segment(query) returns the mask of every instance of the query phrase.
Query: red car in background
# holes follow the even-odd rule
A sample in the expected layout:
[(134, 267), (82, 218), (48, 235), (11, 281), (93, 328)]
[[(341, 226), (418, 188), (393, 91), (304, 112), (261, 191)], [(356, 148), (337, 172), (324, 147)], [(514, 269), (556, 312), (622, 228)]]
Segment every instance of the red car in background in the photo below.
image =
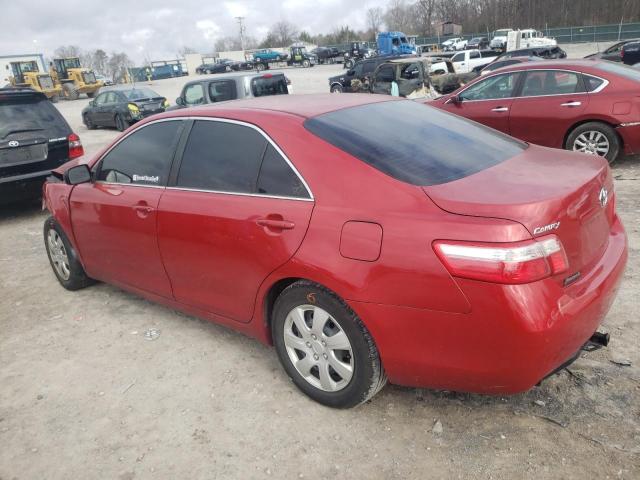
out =
[(64, 287), (74, 291), (100, 279), (155, 301), (228, 326), (274, 346), (286, 372), (303, 392), (324, 405), (347, 408), (368, 400), (388, 381), (397, 384), (499, 394), (524, 391), (575, 358), (586, 343), (606, 344), (596, 331), (615, 297), (627, 257), (627, 238), (616, 212), (611, 172), (604, 159), (530, 145), (462, 118), (410, 101), (384, 96), (278, 96), (168, 112), (141, 121), (89, 161), (69, 163), (56, 171), (58, 180), (45, 184), (44, 198), (51, 215), (44, 224), (44, 242), (55, 276)]
[(613, 62), (584, 60), (574, 61), (559, 61), (529, 62), (497, 70), (491, 74), (477, 79), (451, 94), (427, 104), (476, 121), (530, 143), (556, 148), (563, 148), (603, 156), (612, 162), (622, 153), (631, 154), (640, 153), (640, 71)]

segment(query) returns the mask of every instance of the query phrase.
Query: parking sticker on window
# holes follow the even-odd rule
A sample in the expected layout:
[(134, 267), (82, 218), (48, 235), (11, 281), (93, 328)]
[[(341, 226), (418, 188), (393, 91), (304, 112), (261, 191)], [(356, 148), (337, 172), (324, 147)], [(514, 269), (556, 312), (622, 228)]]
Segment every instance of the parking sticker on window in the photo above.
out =
[(151, 176), (134, 174), (133, 177), (133, 181), (136, 182), (140, 181), (142, 182), (159, 183), (159, 176)]

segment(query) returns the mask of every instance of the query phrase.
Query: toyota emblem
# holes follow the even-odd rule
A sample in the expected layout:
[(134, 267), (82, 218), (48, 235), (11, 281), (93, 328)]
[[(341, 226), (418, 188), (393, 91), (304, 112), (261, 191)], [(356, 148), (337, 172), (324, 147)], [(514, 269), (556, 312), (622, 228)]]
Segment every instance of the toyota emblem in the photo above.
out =
[(602, 187), (599, 193), (599, 201), (602, 207), (606, 206), (608, 202), (608, 192), (606, 188)]
[(9, 141), (8, 144), (9, 147), (18, 147), (20, 145), (18, 141)]

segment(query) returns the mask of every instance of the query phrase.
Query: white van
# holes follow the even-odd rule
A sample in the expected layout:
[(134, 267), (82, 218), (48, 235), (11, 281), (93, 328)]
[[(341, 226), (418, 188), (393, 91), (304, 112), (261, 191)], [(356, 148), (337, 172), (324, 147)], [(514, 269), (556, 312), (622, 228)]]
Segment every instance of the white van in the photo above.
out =
[(499, 54), (499, 52), (491, 50), (483, 50), (473, 49), (471, 50), (466, 50), (456, 53), (451, 59), (456, 73), (470, 73), (475, 67), (483, 66), (493, 61)]

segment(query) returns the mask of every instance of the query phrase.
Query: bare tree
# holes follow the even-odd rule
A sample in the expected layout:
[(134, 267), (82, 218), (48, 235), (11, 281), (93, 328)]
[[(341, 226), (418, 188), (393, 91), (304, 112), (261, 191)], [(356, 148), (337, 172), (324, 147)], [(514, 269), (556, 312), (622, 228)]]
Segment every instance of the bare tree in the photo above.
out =
[(269, 32), (269, 36), (275, 41), (275, 45), (270, 45), (277, 47), (286, 47), (293, 43), (297, 37), (298, 31), (295, 25), (285, 20), (281, 20), (272, 26)]
[(122, 52), (118, 53), (112, 53), (107, 63), (107, 70), (113, 81), (117, 83), (118, 81), (126, 76), (127, 70), (129, 67), (133, 66), (133, 62), (129, 58), (126, 53)]
[(64, 58), (79, 57), (82, 55), (82, 51), (79, 46), (71, 45), (66, 46), (61, 46), (57, 47), (54, 51), (54, 56), (57, 58)]
[(383, 12), (382, 8), (378, 7), (373, 7), (368, 9), (366, 13), (367, 17), (367, 25), (372, 34), (374, 42), (376, 39), (376, 34), (380, 31), (381, 25), (382, 27)]

